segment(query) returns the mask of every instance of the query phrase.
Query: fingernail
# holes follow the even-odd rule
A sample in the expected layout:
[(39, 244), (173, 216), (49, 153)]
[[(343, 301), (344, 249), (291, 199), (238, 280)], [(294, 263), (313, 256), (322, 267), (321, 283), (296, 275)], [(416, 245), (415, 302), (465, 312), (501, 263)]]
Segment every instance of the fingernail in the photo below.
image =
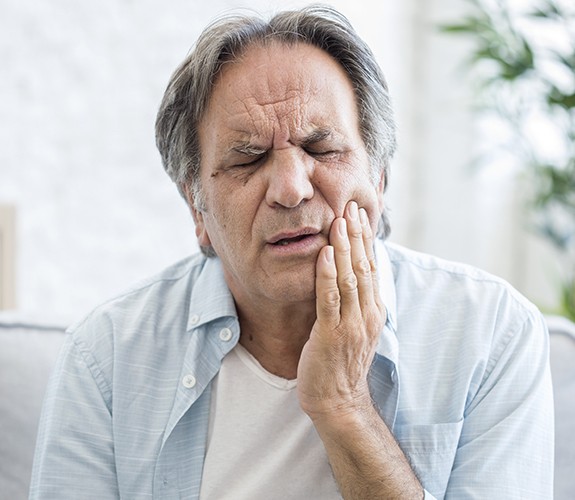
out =
[(345, 237), (347, 236), (347, 223), (345, 219), (344, 218), (340, 218), (342, 219), (339, 219), (338, 232), (340, 236)]
[(363, 208), (362, 207), (359, 211), (360, 220), (361, 224), (365, 226), (369, 224), (369, 223), (366, 210)]
[(326, 262), (330, 264), (334, 261), (334, 249), (333, 247), (328, 245), (328, 246), (324, 247), (327, 249), (324, 252), (324, 257)]
[(353, 201), (349, 203), (348, 212), (350, 219), (355, 220), (357, 220), (358, 216), (358, 207), (357, 202)]

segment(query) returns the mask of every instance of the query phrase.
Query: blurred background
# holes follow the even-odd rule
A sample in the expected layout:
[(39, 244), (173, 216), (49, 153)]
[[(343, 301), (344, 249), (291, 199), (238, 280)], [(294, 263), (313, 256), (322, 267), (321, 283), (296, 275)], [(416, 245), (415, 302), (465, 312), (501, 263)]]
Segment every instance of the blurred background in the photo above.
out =
[[(182, 199), (162, 168), (154, 141), (154, 123), (156, 111), (169, 77), (186, 54), (202, 28), (216, 16), (232, 9), (247, 8), (269, 14), (279, 9), (302, 6), (308, 1), (216, 0), (205, 2), (186, 0), (102, 0), (98, 2), (1, 0), (0, 57), (2, 64), (0, 103), (0, 307), (24, 316), (65, 325), (82, 317), (94, 306), (197, 249), (192, 220)], [(477, 71), (466, 63), (478, 44), (460, 28), (447, 33), (438, 27), (462, 22), (474, 2), (463, 0), (327, 0), (345, 14), (374, 51), (391, 87), (399, 130), (399, 150), (392, 167), (387, 203), (391, 211), (392, 241), (422, 251), (475, 265), (505, 278), (547, 312), (555, 312), (561, 303), (561, 282), (567, 271), (565, 260), (546, 239), (536, 236), (527, 206), (530, 190), (516, 164), (496, 154), (505, 130), (500, 123), (477, 111)], [(556, 133), (537, 128), (535, 134), (552, 146)]]

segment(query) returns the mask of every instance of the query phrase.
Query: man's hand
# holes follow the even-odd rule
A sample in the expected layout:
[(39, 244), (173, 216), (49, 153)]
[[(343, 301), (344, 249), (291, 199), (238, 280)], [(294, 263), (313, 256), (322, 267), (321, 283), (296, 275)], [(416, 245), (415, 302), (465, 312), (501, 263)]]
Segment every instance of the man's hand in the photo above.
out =
[(385, 309), (380, 300), (373, 247), (372, 233), (366, 211), (351, 200), (346, 206), (344, 217), (335, 219), (330, 230), (330, 245), (323, 248), (319, 255), (317, 263), (316, 286), (317, 319), (302, 353), (298, 367), (298, 392), (302, 408), (312, 419), (355, 412), (372, 406), (368, 387), (367, 376), (386, 317)]
[(316, 279), (317, 319), (302, 353), (298, 367), (298, 394), (302, 408), (311, 418), (325, 447), (331, 467), (343, 498), (348, 499), (423, 499), (424, 491), (398, 444), (372, 404), (367, 377), (386, 318), (386, 312), (379, 295), (371, 230), (366, 212), (352, 200), (346, 207), (344, 217), (335, 219), (330, 230), (330, 245), (323, 248), (318, 257)]

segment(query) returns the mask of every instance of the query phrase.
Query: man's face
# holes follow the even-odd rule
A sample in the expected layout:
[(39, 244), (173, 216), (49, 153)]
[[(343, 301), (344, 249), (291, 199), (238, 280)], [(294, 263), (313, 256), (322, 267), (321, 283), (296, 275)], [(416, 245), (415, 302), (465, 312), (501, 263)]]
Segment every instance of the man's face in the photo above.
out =
[(196, 231), (200, 245), (211, 246), (222, 260), (227, 282), (236, 300), (292, 302), (315, 299), (315, 265), (319, 250), (328, 243), (328, 233), (334, 217), (342, 216), (347, 201), (354, 200), (367, 211), (374, 230), (382, 210), (383, 178), (378, 186), (373, 184), (368, 156), (359, 131), (357, 106), (351, 82), (339, 64), (326, 53), (311, 45), (299, 44), (291, 47), (274, 43), (266, 47), (252, 47), (236, 62), (225, 64), (219, 76), (199, 129), (201, 160), (200, 174), (206, 209), (195, 213)]

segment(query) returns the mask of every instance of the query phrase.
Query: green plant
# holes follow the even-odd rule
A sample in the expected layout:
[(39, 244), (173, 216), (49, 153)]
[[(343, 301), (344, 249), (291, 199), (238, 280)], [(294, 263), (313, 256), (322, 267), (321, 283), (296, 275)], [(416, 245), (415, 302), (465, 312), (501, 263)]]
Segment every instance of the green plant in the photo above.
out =
[(575, 320), (575, 3), (571, 0), (536, 0), (530, 3), (529, 10), (520, 10), (509, 0), (466, 0), (469, 4), (469, 14), (459, 21), (442, 27), (442, 32), (470, 37), (474, 44), (468, 62), (477, 85), (478, 109), (505, 127), (500, 153), (505, 153), (521, 171), (528, 187), (527, 201), (531, 224), (535, 231), (554, 246), (561, 261), (561, 313)]

